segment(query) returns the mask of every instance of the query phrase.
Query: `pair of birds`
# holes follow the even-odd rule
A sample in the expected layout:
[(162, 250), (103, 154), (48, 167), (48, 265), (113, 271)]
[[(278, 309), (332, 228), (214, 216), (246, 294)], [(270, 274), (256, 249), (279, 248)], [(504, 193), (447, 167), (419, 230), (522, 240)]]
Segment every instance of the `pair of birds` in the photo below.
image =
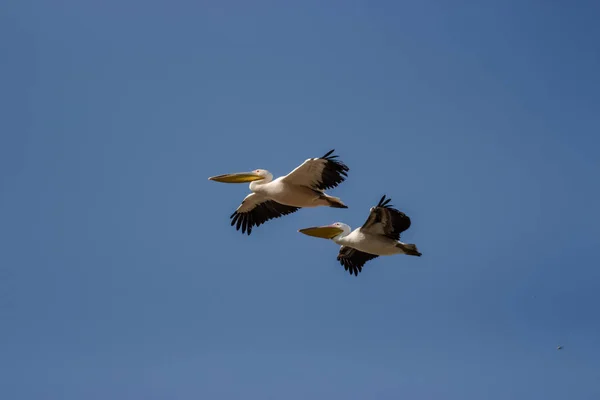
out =
[[(252, 229), (272, 219), (293, 213), (302, 208), (325, 206), (336, 208), (349, 208), (338, 198), (326, 194), (325, 190), (336, 187), (346, 179), (349, 168), (333, 154), (333, 149), (321, 157), (308, 159), (288, 174), (273, 180), (273, 176), (268, 170), (258, 169), (250, 172), (227, 174), (210, 177), (209, 180), (225, 183), (250, 183), (251, 193), (245, 197), (241, 204), (230, 217), (232, 226), (250, 236)], [(377, 205), (371, 208), (366, 222), (360, 227), (352, 230), (350, 226), (341, 222), (336, 222), (330, 225), (319, 226), (300, 229), (299, 232), (314, 237), (329, 239), (341, 246), (337, 258), (341, 265), (351, 274), (358, 275), (365, 263), (379, 256), (402, 254), (414, 256), (422, 256), (415, 244), (408, 244), (400, 241), (400, 234), (410, 228), (411, 222), (409, 217), (389, 204), (391, 200), (384, 194)]]

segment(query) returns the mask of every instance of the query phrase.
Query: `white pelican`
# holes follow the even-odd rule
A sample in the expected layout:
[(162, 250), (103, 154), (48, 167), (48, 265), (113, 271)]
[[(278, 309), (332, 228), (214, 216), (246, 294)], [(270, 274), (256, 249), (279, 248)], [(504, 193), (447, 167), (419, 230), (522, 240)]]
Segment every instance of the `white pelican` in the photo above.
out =
[(207, 178), (211, 180), (226, 183), (239, 183), (250, 182), (250, 190), (254, 192), (245, 197), (241, 204), (230, 217), (232, 227), (235, 223), (237, 229), (250, 235), (253, 227), (257, 227), (269, 220), (293, 213), (301, 208), (324, 206), (339, 208), (349, 208), (337, 197), (329, 196), (323, 190), (334, 188), (346, 179), (349, 168), (341, 161), (334, 159), (339, 156), (331, 154), (335, 151), (333, 149), (320, 158), (310, 158), (285, 176), (273, 180), (273, 175), (267, 170), (259, 169), (249, 172), (220, 175)]
[(369, 217), (363, 225), (353, 231), (349, 225), (339, 222), (324, 226), (300, 229), (299, 232), (311, 236), (333, 240), (337, 244), (341, 245), (337, 258), (341, 265), (351, 274), (358, 275), (365, 263), (379, 256), (402, 254), (414, 256), (422, 256), (415, 244), (408, 244), (399, 241), (401, 233), (407, 230), (411, 224), (410, 218), (389, 204), (391, 200), (384, 195), (376, 207), (371, 207)]

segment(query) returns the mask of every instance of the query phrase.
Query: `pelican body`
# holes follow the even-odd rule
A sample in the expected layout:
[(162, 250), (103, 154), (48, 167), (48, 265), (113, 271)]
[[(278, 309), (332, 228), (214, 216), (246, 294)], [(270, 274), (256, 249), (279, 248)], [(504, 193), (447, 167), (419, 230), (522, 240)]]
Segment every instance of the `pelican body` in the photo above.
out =
[(320, 158), (310, 158), (292, 171), (287, 175), (273, 179), (273, 175), (268, 170), (258, 169), (248, 172), (220, 175), (207, 178), (211, 180), (224, 183), (250, 183), (249, 187), (252, 193), (246, 196), (240, 205), (230, 217), (232, 226), (239, 230), (250, 235), (253, 227), (257, 227), (269, 220), (293, 213), (302, 208), (308, 208), (322, 206), (337, 208), (348, 208), (339, 198), (328, 195), (323, 191), (336, 187), (346, 179), (349, 168), (342, 162), (335, 159), (339, 156), (332, 155), (333, 149)]
[(388, 203), (392, 200), (384, 195), (376, 206), (371, 208), (367, 221), (360, 227), (352, 230), (350, 226), (341, 222), (337, 222), (330, 225), (300, 229), (299, 232), (314, 237), (329, 239), (341, 246), (337, 258), (341, 265), (351, 274), (357, 276), (366, 262), (378, 257), (399, 254), (403, 254), (420, 257), (422, 255), (415, 244), (402, 243), (399, 235), (410, 227), (411, 221), (409, 217)]

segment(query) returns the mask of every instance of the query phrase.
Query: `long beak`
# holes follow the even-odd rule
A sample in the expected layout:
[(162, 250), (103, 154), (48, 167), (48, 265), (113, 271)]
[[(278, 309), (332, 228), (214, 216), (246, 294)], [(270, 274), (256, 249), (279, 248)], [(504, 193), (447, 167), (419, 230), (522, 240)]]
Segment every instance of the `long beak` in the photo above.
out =
[(245, 172), (243, 173), (239, 173), (227, 174), (210, 177), (207, 179), (211, 180), (224, 183), (242, 183), (255, 181), (260, 180), (265, 178), (253, 172)]
[(326, 226), (316, 227), (312, 227), (301, 229), (298, 232), (311, 236), (321, 238), (327, 239), (331, 239), (337, 236), (343, 232), (343, 230), (337, 227), (332, 226), (328, 225)]

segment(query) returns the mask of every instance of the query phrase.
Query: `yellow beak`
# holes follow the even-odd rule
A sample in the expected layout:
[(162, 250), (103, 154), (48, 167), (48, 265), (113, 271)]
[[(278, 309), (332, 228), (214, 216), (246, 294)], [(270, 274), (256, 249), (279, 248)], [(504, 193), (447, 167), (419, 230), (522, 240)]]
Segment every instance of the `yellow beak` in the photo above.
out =
[(328, 225), (326, 226), (316, 227), (312, 227), (301, 229), (298, 232), (311, 236), (321, 238), (327, 239), (331, 239), (343, 232), (343, 230), (337, 227), (332, 226)]
[(227, 174), (210, 177), (207, 179), (211, 180), (224, 183), (242, 183), (255, 181), (260, 180), (265, 178), (253, 172), (246, 172), (244, 173), (239, 173)]

